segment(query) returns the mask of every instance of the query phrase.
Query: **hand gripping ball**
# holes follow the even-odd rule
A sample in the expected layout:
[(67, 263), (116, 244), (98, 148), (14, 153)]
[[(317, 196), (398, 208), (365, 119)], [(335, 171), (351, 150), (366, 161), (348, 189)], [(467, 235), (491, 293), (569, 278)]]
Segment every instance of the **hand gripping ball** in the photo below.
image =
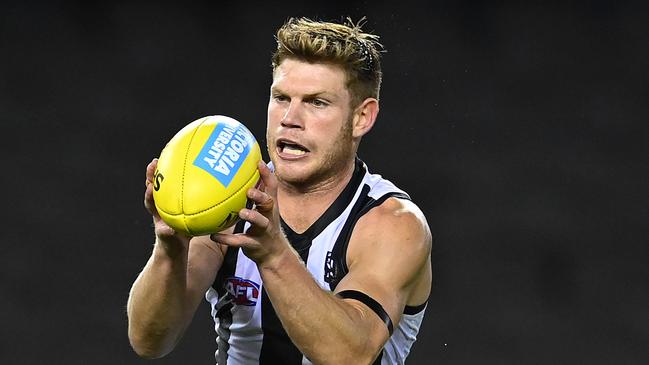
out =
[(257, 164), (261, 157), (260, 147), (251, 132), (242, 124), (233, 118), (218, 115), (201, 118), (182, 128), (167, 144), (160, 155), (153, 181), (154, 187), (153, 195), (158, 213), (167, 224), (177, 231), (192, 236), (203, 235), (220, 231), (234, 224), (238, 219), (238, 213), (247, 203), (246, 191), (257, 184), (259, 177)]

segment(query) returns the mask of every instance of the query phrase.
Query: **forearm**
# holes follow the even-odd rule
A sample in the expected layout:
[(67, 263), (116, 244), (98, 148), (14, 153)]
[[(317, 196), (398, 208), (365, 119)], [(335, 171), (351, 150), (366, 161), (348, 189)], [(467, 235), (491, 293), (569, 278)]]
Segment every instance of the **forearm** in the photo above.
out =
[(329, 292), (321, 289), (294, 252), (288, 252), (273, 263), (259, 267), (265, 288), (276, 312), (289, 336), (302, 353), (315, 364), (372, 363), (380, 348), (369, 334), (374, 328), (364, 317), (370, 315), (375, 315), (340, 299)]
[(144, 269), (137, 278), (131, 290), (127, 307), (129, 328), (128, 333), (132, 346), (139, 355), (150, 358), (163, 356), (171, 351), (190, 320), (193, 312), (187, 299), (187, 248), (178, 249), (171, 253), (163, 248), (160, 243), (156, 243), (152, 254)]

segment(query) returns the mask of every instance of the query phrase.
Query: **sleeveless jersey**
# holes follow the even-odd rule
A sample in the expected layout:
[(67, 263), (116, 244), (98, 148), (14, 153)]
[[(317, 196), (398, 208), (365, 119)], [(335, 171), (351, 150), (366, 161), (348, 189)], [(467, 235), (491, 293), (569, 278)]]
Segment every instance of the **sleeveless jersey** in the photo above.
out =
[[(283, 328), (264, 289), (256, 264), (242, 253), (241, 249), (229, 247), (226, 253), (223, 264), (212, 287), (207, 290), (206, 298), (211, 304), (217, 338), (216, 363), (220, 365), (281, 364), (312, 364), (293, 344)], [(357, 158), (352, 179), (338, 197), (316, 222), (303, 233), (298, 234), (282, 221), (282, 228), (290, 243), (300, 256), (317, 283), (325, 290), (332, 291), (348, 271), (346, 263), (346, 251), (355, 223), (369, 210), (381, 204), (390, 197), (410, 200), (407, 194), (379, 175), (369, 173), (365, 164)], [(416, 307), (406, 306), (404, 313), (374, 364), (390, 365), (403, 364), (414, 342), (423, 318), (426, 303)], [(235, 227), (235, 232), (245, 231), (250, 224), (241, 222)]]

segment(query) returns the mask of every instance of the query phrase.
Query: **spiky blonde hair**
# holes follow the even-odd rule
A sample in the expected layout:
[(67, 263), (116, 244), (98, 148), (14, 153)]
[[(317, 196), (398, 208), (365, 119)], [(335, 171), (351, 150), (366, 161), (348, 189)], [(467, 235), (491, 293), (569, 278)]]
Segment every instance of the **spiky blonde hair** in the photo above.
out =
[(276, 32), (277, 48), (272, 57), (273, 72), (287, 57), (313, 63), (317, 62), (332, 63), (341, 66), (346, 74), (346, 85), (351, 94), (352, 107), (356, 107), (364, 100), (370, 97), (378, 99), (382, 77), (380, 58), (383, 47), (378, 41), (379, 36), (363, 32), (361, 28), (364, 24), (365, 17), (355, 24), (349, 17), (344, 24), (339, 23), (316, 21), (306, 18), (291, 18)]

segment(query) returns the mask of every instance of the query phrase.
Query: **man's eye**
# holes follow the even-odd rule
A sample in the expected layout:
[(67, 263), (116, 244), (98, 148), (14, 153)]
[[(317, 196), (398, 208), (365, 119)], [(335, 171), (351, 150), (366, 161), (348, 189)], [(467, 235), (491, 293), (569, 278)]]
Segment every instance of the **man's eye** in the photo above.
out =
[(323, 107), (329, 104), (323, 100), (319, 99), (313, 99), (312, 101), (311, 99), (311, 104), (317, 107)]
[(284, 95), (274, 95), (273, 98), (276, 101), (281, 102), (286, 101), (289, 99)]

